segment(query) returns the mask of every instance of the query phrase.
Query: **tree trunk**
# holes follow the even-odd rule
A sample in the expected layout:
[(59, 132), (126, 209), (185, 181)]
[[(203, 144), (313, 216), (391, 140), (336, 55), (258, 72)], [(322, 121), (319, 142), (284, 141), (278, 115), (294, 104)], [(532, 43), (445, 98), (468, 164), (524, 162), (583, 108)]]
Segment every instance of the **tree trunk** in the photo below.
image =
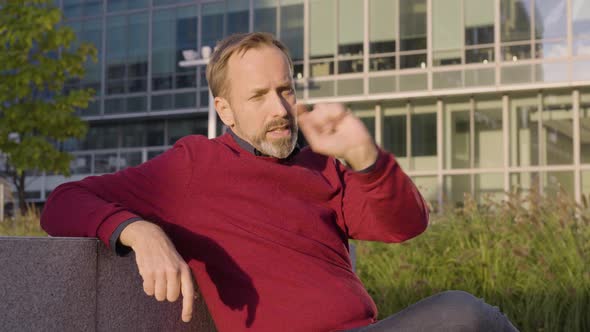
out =
[(19, 207), (19, 211), (20, 215), (25, 215), (28, 209), (28, 205), (26, 201), (25, 190), (25, 179), (26, 175), (24, 171), (21, 175), (15, 174), (14, 177), (13, 177), (18, 194)]

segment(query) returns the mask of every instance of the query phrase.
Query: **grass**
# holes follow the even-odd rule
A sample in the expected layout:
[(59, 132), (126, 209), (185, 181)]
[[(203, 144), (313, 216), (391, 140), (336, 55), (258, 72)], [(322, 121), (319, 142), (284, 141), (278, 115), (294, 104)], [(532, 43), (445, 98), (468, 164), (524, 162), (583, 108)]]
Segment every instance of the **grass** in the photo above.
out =
[(0, 236), (47, 236), (47, 233), (40, 227), (39, 216), (39, 212), (35, 209), (29, 209), (25, 214), (21, 216), (17, 214), (17, 216), (12, 218), (7, 218), (3, 221), (0, 221)]
[(364, 242), (357, 242), (357, 273), (374, 299), (380, 311), (380, 318), (386, 317), (423, 298), (445, 290), (455, 289), (467, 291), (500, 308), (521, 331), (590, 331), (590, 211), (586, 196), (583, 204), (579, 205), (569, 199), (565, 193), (559, 191), (556, 195), (545, 197), (533, 193), (525, 196), (515, 193), (509, 194), (509, 199), (503, 202), (488, 201), (478, 206), (470, 197), (466, 197), (463, 208), (435, 217), (427, 231), (415, 239), (399, 245)]

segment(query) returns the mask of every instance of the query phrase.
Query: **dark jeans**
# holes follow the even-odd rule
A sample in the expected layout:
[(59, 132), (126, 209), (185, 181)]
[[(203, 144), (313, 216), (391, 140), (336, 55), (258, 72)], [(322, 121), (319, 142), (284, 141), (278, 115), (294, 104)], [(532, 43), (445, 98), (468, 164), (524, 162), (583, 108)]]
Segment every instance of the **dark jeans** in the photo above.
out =
[(446, 291), (424, 299), (387, 318), (368, 326), (353, 329), (347, 331), (362, 332), (387, 332), (391, 331), (426, 332), (473, 332), (477, 331), (504, 332), (518, 331), (504, 315), (497, 308), (490, 305), (464, 291)]

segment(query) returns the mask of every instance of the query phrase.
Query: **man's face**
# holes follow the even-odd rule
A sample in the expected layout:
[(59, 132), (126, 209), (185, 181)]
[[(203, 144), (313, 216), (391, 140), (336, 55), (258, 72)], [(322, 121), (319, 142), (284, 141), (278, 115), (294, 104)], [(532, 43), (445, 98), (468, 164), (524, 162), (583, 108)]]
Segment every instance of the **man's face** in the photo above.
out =
[(233, 117), (232, 131), (264, 154), (278, 158), (286, 158), (293, 150), (296, 144), (298, 131), (295, 106), (296, 100), (291, 72), (288, 61), (280, 49), (269, 46), (263, 46), (256, 49), (251, 49), (243, 54), (235, 54), (230, 58), (227, 71), (228, 77), (226, 82), (229, 86), (229, 94), (228, 99)]

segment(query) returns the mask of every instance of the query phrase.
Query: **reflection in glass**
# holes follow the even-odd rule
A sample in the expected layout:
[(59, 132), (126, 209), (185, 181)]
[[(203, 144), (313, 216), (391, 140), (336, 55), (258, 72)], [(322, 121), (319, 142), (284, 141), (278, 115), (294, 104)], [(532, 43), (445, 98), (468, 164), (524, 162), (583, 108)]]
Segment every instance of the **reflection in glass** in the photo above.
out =
[(484, 0), (469, 0), (464, 2), (465, 10), (464, 16), (465, 24), (465, 45), (473, 45), (490, 44), (494, 43), (494, 1)]
[(402, 69), (417, 68), (426, 68), (426, 55), (425, 53), (423, 54), (418, 54), (404, 55), (400, 56), (400, 68)]
[[(338, 4), (338, 54), (346, 56), (362, 56), (363, 52), (363, 17), (358, 14), (363, 12), (363, 5), (362, 1), (352, 0), (340, 0)], [(362, 58), (361, 60), (360, 72), (362, 70)]]
[(254, 31), (268, 32), (276, 36), (277, 30), (277, 0), (254, 0)]
[(335, 16), (336, 4), (335, 0), (311, 0), (310, 5), (310, 59), (317, 59), (329, 57), (333, 57), (335, 54), (335, 48), (333, 43), (336, 39), (335, 22)]
[(108, 12), (112, 12), (130, 10), (136, 9), (145, 8), (149, 5), (149, 0), (107, 0), (107, 8)]
[[(580, 100), (580, 135), (581, 149), (580, 151), (581, 163), (586, 164), (590, 164), (590, 90), (582, 90)], [(590, 178), (587, 180), (590, 181)]]
[(527, 59), (531, 58), (531, 48), (530, 44), (521, 45), (507, 46), (502, 47), (502, 55), (504, 61), (511, 61), (515, 62), (520, 60)]
[(567, 21), (566, 16), (567, 0), (535, 0), (535, 39), (561, 38), (565, 38), (567, 34)]
[(465, 52), (465, 62), (469, 64), (470, 63), (481, 63), (486, 64), (494, 61), (494, 48), (479, 48), (477, 49), (467, 49)]
[(590, 2), (586, 0), (572, 0), (572, 10), (573, 32), (574, 56), (590, 54)]
[(92, 156), (90, 155), (75, 155), (70, 163), (70, 170), (72, 174), (90, 174), (92, 170), (91, 171)]
[(122, 152), (120, 153), (119, 162), (119, 171), (128, 167), (132, 167), (140, 165), (142, 162), (142, 152), (140, 151), (129, 151), (127, 152)]
[(438, 185), (438, 181), (437, 177), (433, 176), (416, 176), (411, 178), (416, 187), (429, 206), (431, 213), (437, 212), (439, 210), (438, 203), (438, 192), (440, 189)]
[(538, 102), (536, 96), (516, 96), (511, 98), (510, 107), (510, 119), (509, 123), (510, 129), (510, 166), (532, 166), (539, 165), (539, 121)]
[(350, 109), (356, 117), (358, 117), (363, 123), (373, 138), (375, 138), (375, 112), (373, 104), (350, 104)]
[(227, 0), (227, 35), (232, 35), (230, 34), (249, 32), (249, 0)]
[[(398, 0), (370, 0), (369, 5), (370, 14), (369, 25), (369, 48), (371, 54), (386, 53), (391, 53), (396, 51), (397, 22), (398, 18), (396, 11)], [(389, 69), (395, 69), (395, 64), (394, 67)]]
[(387, 111), (383, 120), (383, 145), (384, 149), (392, 153), (397, 157), (407, 157), (407, 124), (406, 115), (387, 115)]
[(179, 139), (185, 136), (194, 134), (199, 135), (207, 135), (207, 118), (189, 118), (185, 119), (168, 120), (168, 129), (166, 141), (166, 145), (172, 145)]
[(378, 57), (372, 58), (371, 57), (369, 66), (370, 66), (369, 70), (372, 71), (394, 70), (395, 70), (396, 66), (396, 60), (395, 56), (388, 56), (386, 57)]
[(152, 63), (152, 90), (158, 90), (178, 88), (196, 87), (196, 71), (192, 68), (185, 68), (178, 66), (178, 62), (184, 59), (182, 54), (183, 50), (196, 49), (197, 45), (198, 14), (196, 6), (174, 9), (154, 11), (153, 16)]
[(106, 70), (107, 80), (107, 94), (114, 94), (132, 92), (141, 92), (146, 91), (147, 87), (148, 30), (148, 15), (143, 13), (126, 16), (112, 16), (107, 18), (107, 31), (106, 42), (107, 66)]
[(501, 20), (501, 41), (505, 42), (527, 40), (531, 39), (531, 23), (532, 19), (531, 2), (530, 0), (500, 0)]
[(151, 121), (149, 122), (145, 122), (125, 124), (121, 125), (121, 147), (133, 147), (156, 146), (164, 145), (164, 121)]
[(553, 42), (548, 41), (544, 42), (535, 44), (535, 58), (551, 58), (562, 57), (567, 56), (567, 45), (565, 41)]
[(572, 99), (571, 94), (565, 95), (549, 95), (544, 97), (544, 102), (542, 116), (541, 143), (545, 145), (541, 150), (541, 159), (542, 165), (573, 164), (573, 123), (571, 107)]
[(431, 103), (426, 103), (422, 105), (414, 105), (414, 112), (434, 112), (432, 113), (415, 113), (411, 115), (411, 146), (412, 170), (434, 170), (438, 168), (437, 147), (437, 127), (436, 108), (436, 104), (433, 100)]
[(303, 0), (288, 0), (290, 1), (281, 0), (280, 19), (280, 37), (282, 42), (287, 46), (294, 61), (298, 61), (303, 60), (303, 33), (304, 35), (303, 27), (304, 13)]
[(427, 40), (426, 7), (426, 0), (415, 0), (411, 1), (399, 1), (400, 19), (400, 50), (403, 51), (419, 50), (427, 48)]
[(503, 159), (502, 108), (502, 101), (500, 96), (486, 100), (476, 100), (474, 115), (474, 155), (475, 167), (483, 168), (503, 167)]
[(337, 96), (356, 95), (362, 95), (364, 86), (363, 79), (349, 79), (347, 80), (341, 80), (337, 81)]
[(225, 8), (224, 3), (204, 3), (202, 6), (202, 26), (207, 28), (203, 28), (201, 32), (201, 45), (204, 46), (215, 47), (216, 43), (223, 38), (223, 34), (224, 14)]
[(504, 175), (501, 173), (492, 173), (490, 174), (479, 174), (475, 175), (474, 180), (474, 185), (475, 199), (478, 204), (482, 204), (490, 201), (494, 202), (498, 202), (503, 200), (505, 196), (503, 184), (504, 182)]
[(461, 10), (462, 0), (446, 0), (444, 1), (433, 1), (432, 5), (433, 9), (432, 18), (432, 27), (434, 58), (435, 65), (461, 64), (461, 50), (463, 46), (463, 29), (461, 15)]
[(586, 199), (589, 203), (590, 201), (590, 171), (582, 171), (581, 176), (581, 190), (582, 194), (586, 195)]
[(450, 176), (444, 176), (444, 194), (443, 201), (447, 204), (451, 205), (452, 208), (464, 206), (464, 199), (466, 194), (471, 194), (471, 175), (454, 175)]
[(107, 173), (111, 173), (117, 171), (120, 163), (120, 159), (118, 158), (116, 153), (104, 153), (100, 154), (94, 154), (94, 173), (99, 174)]
[(541, 180), (540, 176), (538, 172), (523, 172), (521, 173), (514, 173), (510, 174), (510, 191), (518, 193), (525, 197), (531, 194), (532, 191), (539, 193), (541, 188)]
[(450, 102), (446, 104), (445, 119), (445, 152), (446, 168), (471, 168), (470, 143), (470, 105), (468, 101), (459, 101), (457, 102)]
[(556, 171), (552, 172), (544, 172), (541, 179), (544, 186), (544, 193), (550, 196), (556, 196), (561, 190), (561, 193), (566, 193), (570, 198), (574, 198), (574, 173), (569, 171)]
[(424, 72), (419, 74), (415, 74), (401, 75), (399, 77), (399, 91), (415, 91), (426, 90), (428, 86), (427, 80), (427, 76)]

